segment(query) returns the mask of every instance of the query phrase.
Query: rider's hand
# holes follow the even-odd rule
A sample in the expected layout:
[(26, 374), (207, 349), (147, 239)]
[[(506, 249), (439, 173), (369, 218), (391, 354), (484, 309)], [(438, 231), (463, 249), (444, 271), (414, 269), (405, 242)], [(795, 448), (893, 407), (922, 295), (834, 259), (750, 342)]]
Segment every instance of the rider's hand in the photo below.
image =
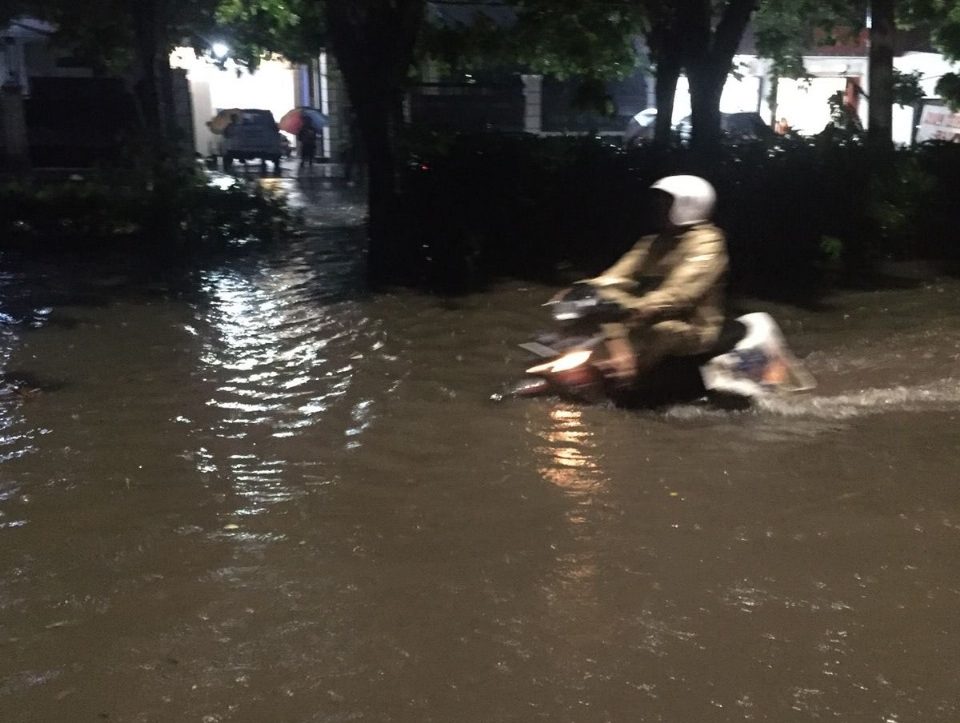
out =
[(635, 350), (626, 338), (613, 338), (606, 340), (607, 358), (597, 364), (603, 371), (606, 376), (621, 384), (628, 384), (636, 378), (637, 372), (637, 363)]

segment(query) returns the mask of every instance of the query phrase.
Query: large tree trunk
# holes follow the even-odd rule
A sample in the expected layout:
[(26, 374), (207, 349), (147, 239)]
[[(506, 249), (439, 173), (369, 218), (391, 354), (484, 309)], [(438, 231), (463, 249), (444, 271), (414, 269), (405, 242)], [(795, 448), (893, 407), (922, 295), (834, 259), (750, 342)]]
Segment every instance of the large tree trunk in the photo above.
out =
[(712, 152), (718, 144), (721, 136), (719, 105), (724, 85), (732, 66), (732, 61), (758, 0), (729, 0), (723, 8), (719, 21), (714, 26), (713, 5), (709, 0), (686, 0), (682, 4), (682, 31), (684, 62), (690, 82), (693, 132), (693, 144), (699, 151)]
[(386, 281), (401, 268), (402, 261), (393, 225), (397, 208), (397, 185), (396, 132), (392, 104), (376, 95), (358, 92), (351, 95), (363, 144), (366, 151), (368, 188), (368, 231), (369, 239), (367, 263), (368, 277), (374, 284)]
[(676, 54), (667, 55), (659, 59), (656, 68), (656, 83), (655, 92), (657, 112), (654, 133), (654, 141), (659, 145), (668, 145), (672, 137), (672, 120), (675, 102), (677, 84), (681, 69), (680, 59)]
[(159, 147), (166, 138), (171, 114), (167, 106), (163, 84), (165, 79), (164, 68), (169, 72), (169, 60), (166, 54), (165, 31), (165, 0), (138, 0), (129, 4), (136, 42), (135, 50), (137, 55), (138, 67), (140, 77), (137, 86), (138, 96), (144, 123), (152, 141)]
[(688, 75), (690, 86), (692, 117), (692, 145), (698, 150), (709, 151), (717, 147), (721, 137), (721, 125), (720, 102), (730, 65), (718, 65), (706, 59), (703, 63), (688, 65)]
[(869, 79), (868, 140), (873, 147), (884, 151), (892, 147), (893, 66), (893, 59), (895, 0), (872, 0), (871, 7), (870, 51), (869, 62)]
[(362, 141), (367, 151), (369, 219), (368, 273), (372, 283), (384, 282), (396, 270), (399, 252), (392, 224), (396, 203), (396, 138), (398, 114), (407, 73), (413, 59), (414, 45), (425, 14), (425, 0), (352, 0), (325, 3), (327, 23), (332, 46), (343, 74), (348, 94), (356, 115)]
[(680, 24), (676, 8), (669, 4), (660, 4), (651, 6), (641, 2), (651, 21), (651, 25), (646, 37), (650, 55), (656, 66), (655, 79), (655, 99), (657, 112), (654, 129), (654, 140), (657, 145), (665, 146), (671, 142), (673, 131), (673, 116), (675, 104), (677, 83), (683, 68), (683, 50), (678, 31)]

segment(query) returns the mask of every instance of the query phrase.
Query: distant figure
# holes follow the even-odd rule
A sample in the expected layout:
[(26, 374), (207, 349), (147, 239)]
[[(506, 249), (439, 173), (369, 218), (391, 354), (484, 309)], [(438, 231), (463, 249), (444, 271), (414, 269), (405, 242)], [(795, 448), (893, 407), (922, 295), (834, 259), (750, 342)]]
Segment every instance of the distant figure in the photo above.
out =
[(298, 148), (300, 155), (300, 168), (304, 168), (306, 165), (313, 166), (316, 153), (317, 137), (317, 132), (309, 118), (305, 118), (302, 126), (300, 130), (297, 134)]

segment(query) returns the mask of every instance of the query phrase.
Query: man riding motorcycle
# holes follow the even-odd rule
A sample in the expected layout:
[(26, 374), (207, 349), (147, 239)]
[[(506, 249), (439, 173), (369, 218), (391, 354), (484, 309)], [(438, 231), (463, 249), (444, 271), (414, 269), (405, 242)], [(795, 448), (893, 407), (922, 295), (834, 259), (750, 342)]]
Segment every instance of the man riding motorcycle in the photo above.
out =
[(663, 177), (651, 187), (657, 195), (657, 211), (660, 233), (644, 237), (615, 264), (599, 276), (588, 281), (604, 298), (616, 302), (628, 312), (624, 322), (603, 324), (608, 357), (602, 364), (605, 373), (619, 383), (630, 384), (664, 357), (694, 355), (707, 351), (718, 340), (724, 321), (723, 300), (728, 258), (724, 233), (710, 222), (716, 197), (713, 187), (704, 179), (689, 175)]

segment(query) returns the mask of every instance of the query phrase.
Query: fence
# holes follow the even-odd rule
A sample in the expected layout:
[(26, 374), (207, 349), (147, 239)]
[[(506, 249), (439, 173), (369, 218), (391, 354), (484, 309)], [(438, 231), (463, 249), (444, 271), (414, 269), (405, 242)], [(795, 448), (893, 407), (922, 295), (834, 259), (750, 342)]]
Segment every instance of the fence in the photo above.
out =
[(495, 83), (426, 83), (415, 86), (408, 94), (408, 119), (412, 124), (424, 127), (463, 131), (496, 130), (510, 132), (524, 131), (524, 98), (521, 81), (518, 77)]

